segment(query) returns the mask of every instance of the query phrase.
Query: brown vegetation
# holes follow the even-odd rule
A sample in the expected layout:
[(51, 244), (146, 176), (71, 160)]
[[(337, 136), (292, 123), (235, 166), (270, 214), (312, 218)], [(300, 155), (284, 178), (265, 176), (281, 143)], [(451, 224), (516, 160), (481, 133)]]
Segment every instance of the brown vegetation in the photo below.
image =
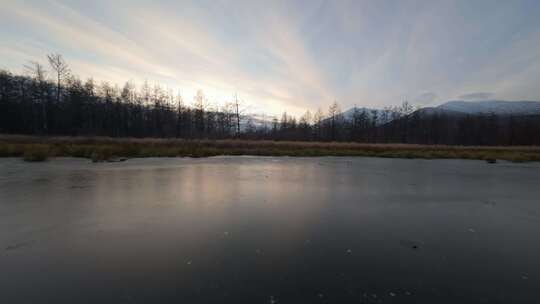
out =
[(7, 157), (23, 157), (29, 160), (44, 160), (48, 157), (66, 156), (87, 158), (99, 161), (122, 157), (205, 157), (223, 155), (295, 156), (309, 157), (314, 156), (354, 156), (399, 158), (450, 159), (473, 159), (486, 160), (497, 159), (517, 162), (530, 161), (540, 161), (540, 147), (506, 147), (423, 145), (401, 144), (375, 144), (324, 142), (226, 140), (193, 140), (175, 139), (137, 138), (81, 137), (47, 137), (2, 135), (0, 139), (0, 156)]

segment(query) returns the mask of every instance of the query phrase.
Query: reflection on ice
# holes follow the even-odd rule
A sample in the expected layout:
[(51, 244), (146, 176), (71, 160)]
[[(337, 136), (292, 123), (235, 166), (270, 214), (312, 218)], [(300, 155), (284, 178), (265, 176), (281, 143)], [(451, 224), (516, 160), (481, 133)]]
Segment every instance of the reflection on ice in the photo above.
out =
[(134, 303), (166, 302), (207, 303), (238, 302), (262, 303), (373, 302), (408, 299), (412, 303), (435, 303), (442, 299), (452, 302), (534, 302), (540, 281), (539, 204), (540, 165), (500, 163), (492, 165), (479, 161), (443, 160), (439, 161), (362, 158), (331, 158), (218, 157), (203, 159), (135, 159), (119, 163), (96, 163), (74, 159), (57, 159), (46, 163), (32, 164), (13, 159), (0, 159), (0, 292), (7, 303), (48, 301), (56, 303), (128, 301), (124, 290), (129, 290), (129, 300)]

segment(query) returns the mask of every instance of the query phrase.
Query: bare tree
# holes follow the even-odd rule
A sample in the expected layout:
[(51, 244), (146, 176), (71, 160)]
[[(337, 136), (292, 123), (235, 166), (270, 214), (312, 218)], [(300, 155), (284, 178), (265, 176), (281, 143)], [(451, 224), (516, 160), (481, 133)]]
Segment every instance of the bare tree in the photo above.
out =
[(317, 140), (320, 140), (322, 136), (322, 126), (324, 118), (324, 114), (321, 109), (322, 108), (318, 108), (314, 115), (313, 120), (314, 127)]
[(240, 124), (242, 116), (247, 112), (250, 111), (250, 108), (246, 106), (243, 100), (239, 99), (237, 94), (235, 94), (234, 99), (232, 102), (235, 119), (235, 124), (236, 134), (237, 138), (239, 136), (241, 131)]
[(277, 118), (275, 116), (272, 120), (272, 139), (275, 140), (277, 136), (279, 126), (279, 122)]
[(311, 140), (311, 128), (312, 116), (311, 111), (307, 110), (304, 115), (300, 118), (299, 125), (301, 131), (301, 135), (304, 140)]
[(194, 97), (193, 105), (195, 113), (194, 119), (195, 123), (195, 128), (198, 133), (197, 135), (199, 136), (203, 136), (205, 129), (205, 111), (208, 106), (208, 101), (203, 91), (199, 89)]
[(24, 68), (27, 73), (35, 80), (41, 83), (46, 81), (46, 73), (47, 73), (44, 67), (40, 63), (33, 61), (29, 61), (27, 65), (24, 65)]
[(70, 72), (69, 68), (67, 64), (61, 55), (57, 53), (47, 55), (48, 60), (50, 65), (52, 69), (56, 74), (57, 86), (57, 97), (55, 101), (60, 102), (61, 90), (61, 85), (63, 80), (68, 77)]
[(121, 92), (121, 96), (122, 100), (128, 104), (132, 104), (134, 102), (135, 98), (135, 87), (131, 82), (127, 81), (124, 85)]
[(236, 136), (238, 137), (240, 134), (240, 115), (239, 102), (237, 94), (235, 94), (235, 100), (234, 105), (235, 109), (236, 121)]
[(332, 105), (330, 105), (328, 112), (328, 117), (330, 120), (331, 135), (331, 139), (332, 141), (336, 140), (336, 132), (337, 126), (339, 119), (339, 115), (341, 114), (341, 110), (339, 106), (335, 100)]
[(31, 61), (26, 65), (24, 67), (27, 73), (31, 75), (35, 82), (37, 86), (37, 90), (38, 96), (37, 95), (38, 102), (41, 106), (42, 124), (43, 131), (46, 132), (48, 128), (47, 120), (48, 122), (47, 113), (45, 95), (47, 88), (47, 83), (46, 76), (47, 78), (47, 73), (44, 66), (37, 62)]
[(303, 116), (300, 119), (301, 124), (307, 126), (311, 125), (312, 119), (312, 115), (310, 110), (307, 110)]
[(204, 93), (204, 91), (200, 90), (199, 89), (196, 93), (196, 94), (193, 99), (194, 99), (193, 105), (196, 110), (204, 111), (207, 107), (208, 105), (208, 101)]
[(264, 113), (262, 113), (262, 118), (263, 128), (262, 130), (264, 135), (266, 135), (267, 131), (267, 121), (266, 114)]

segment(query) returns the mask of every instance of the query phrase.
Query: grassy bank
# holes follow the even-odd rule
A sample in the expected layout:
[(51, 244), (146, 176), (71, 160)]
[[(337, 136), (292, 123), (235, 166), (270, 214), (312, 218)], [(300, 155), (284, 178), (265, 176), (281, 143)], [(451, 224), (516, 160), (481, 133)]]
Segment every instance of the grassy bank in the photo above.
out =
[(132, 158), (139, 157), (205, 157), (223, 155), (295, 156), (354, 156), (404, 158), (443, 159), (469, 159), (488, 160), (497, 159), (517, 162), (540, 161), (540, 147), (473, 147), (426, 145), (392, 144), (331, 143), (321, 142), (287, 142), (232, 140), (204, 140), (115, 138), (95, 137), (47, 137), (0, 135), (0, 157), (21, 157), (29, 161), (43, 161), (50, 157), (70, 156), (87, 158), (97, 161), (102, 161), (122, 157)]

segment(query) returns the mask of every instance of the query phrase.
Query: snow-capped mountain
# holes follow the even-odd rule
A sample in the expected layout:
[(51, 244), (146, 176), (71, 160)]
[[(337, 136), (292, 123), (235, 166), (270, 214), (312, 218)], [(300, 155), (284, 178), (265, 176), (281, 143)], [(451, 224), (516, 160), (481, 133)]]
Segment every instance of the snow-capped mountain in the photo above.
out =
[(353, 119), (355, 111), (359, 114), (365, 113), (369, 119), (373, 119), (376, 116), (377, 125), (381, 125), (390, 122), (394, 117), (391, 112), (383, 110), (361, 107), (362, 108), (356, 107), (358, 108), (352, 108), (344, 112), (342, 112), (344, 119), (349, 121)]
[(469, 114), (485, 114), (508, 115), (540, 115), (540, 102), (536, 101), (508, 101), (496, 100), (474, 101), (465, 101), (457, 100), (447, 102), (437, 107), (439, 109)]
[(242, 115), (240, 118), (240, 129), (241, 131), (245, 131), (249, 128), (260, 129), (268, 129), (272, 128), (274, 116), (269, 115), (255, 114), (249, 114), (247, 115)]

